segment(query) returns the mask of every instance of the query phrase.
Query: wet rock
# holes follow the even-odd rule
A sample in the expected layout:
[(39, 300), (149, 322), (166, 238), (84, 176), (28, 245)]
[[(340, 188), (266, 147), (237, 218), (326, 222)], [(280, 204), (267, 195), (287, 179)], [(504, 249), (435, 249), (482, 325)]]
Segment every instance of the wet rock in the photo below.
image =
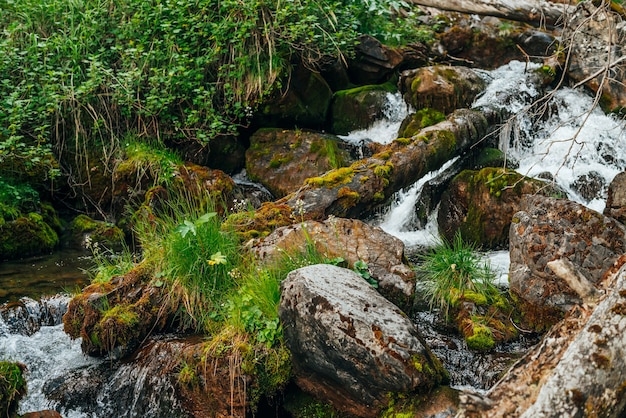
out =
[(411, 137), (418, 133), (421, 129), (435, 124), (445, 120), (445, 115), (438, 110), (427, 108), (423, 108), (405, 118), (400, 127), (398, 133), (398, 138), (404, 138)]
[[(582, 83), (595, 92), (601, 89), (601, 97), (600, 104), (605, 111), (622, 111), (626, 106), (626, 85), (622, 82), (626, 77), (626, 64), (624, 60), (626, 40), (626, 25), (622, 22), (622, 18), (603, 4), (599, 9), (591, 2), (579, 3), (575, 11), (568, 18), (561, 38), (569, 46), (571, 58), (567, 70), (569, 77), (575, 82)], [(599, 71), (607, 67), (609, 63), (613, 64), (609, 71), (610, 77), (605, 77), (605, 71)]]
[(463, 60), (476, 68), (493, 69), (499, 67), (513, 60), (524, 61), (530, 56), (535, 59), (551, 55), (554, 51), (554, 38), (544, 32), (528, 28), (522, 24), (490, 17), (483, 17), (479, 20), (463, 21), (445, 31), (439, 38), (440, 43), (444, 54), (451, 56), (456, 60)]
[[(538, 196), (525, 196), (522, 200), (519, 212), (514, 215), (510, 230), (510, 291), (521, 299), (524, 318), (530, 322), (527, 326), (539, 329), (544, 329), (555, 322), (561, 315), (590, 296), (585, 290), (591, 286), (600, 291), (605, 290), (601, 280), (603, 275), (626, 250), (626, 227), (616, 221), (572, 201)], [(558, 264), (550, 264), (561, 260)]]
[(2, 329), (6, 332), (12, 334), (31, 335), (38, 331), (41, 326), (53, 326), (62, 323), (62, 318), (67, 310), (69, 299), (67, 296), (57, 295), (58, 296), (45, 297), (38, 301), (25, 297), (16, 302), (7, 303), (0, 306), (0, 316), (3, 323)]
[(469, 107), (477, 95), (484, 90), (486, 83), (476, 72), (469, 68), (463, 67), (441, 66), (434, 66), (404, 71), (401, 75), (399, 85), (406, 102), (416, 109), (431, 108), (445, 114), (449, 114), (456, 109)]
[(43, 390), (46, 395), (60, 411), (81, 409), (84, 413), (94, 414), (100, 417), (129, 417), (144, 416), (181, 418), (194, 416), (192, 411), (186, 409), (185, 400), (179, 389), (177, 374), (184, 348), (191, 344), (185, 340), (168, 337), (150, 338), (133, 357), (123, 362), (105, 362), (68, 373), (52, 379), (45, 384)]
[(361, 35), (355, 50), (355, 58), (349, 62), (348, 70), (351, 80), (358, 85), (377, 84), (385, 81), (403, 60), (403, 55), (397, 50), (384, 45), (374, 37), (367, 35)]
[(404, 245), (402, 241), (393, 236), (388, 234), (378, 227), (374, 227), (355, 219), (331, 218), (322, 222), (314, 221), (306, 221), (289, 226), (278, 228), (254, 247), (255, 254), (261, 259), (280, 257), (286, 251), (302, 250), (309, 243), (314, 244), (318, 251), (329, 259), (341, 257), (351, 269), (359, 261), (367, 263), (369, 271), (374, 279), (379, 281), (379, 289), (382, 294), (404, 309), (410, 309), (415, 288), (415, 273), (403, 263), (404, 259)]
[(289, 80), (285, 81), (285, 86), (274, 94), (261, 105), (255, 117), (255, 126), (266, 127), (279, 127), (292, 130), (294, 127), (321, 130), (325, 128), (327, 115), (332, 96), (331, 88), (320, 74), (312, 71), (301, 65), (294, 69)]
[(591, 171), (587, 174), (584, 174), (578, 177), (570, 186), (575, 192), (588, 202), (594, 199), (601, 197), (606, 186), (604, 178), (602, 175), (595, 171)]
[(369, 127), (377, 120), (381, 119), (384, 115), (384, 106), (387, 100), (387, 95), (396, 92), (396, 87), (390, 83), (378, 85), (368, 85), (347, 90), (343, 90), (339, 91), (334, 94), (330, 112), (331, 122), (331, 131), (338, 135), (345, 135), (354, 130), (365, 129)]
[(337, 138), (331, 135), (305, 131), (295, 131), (267, 128), (255, 132), (250, 139), (251, 144), (246, 153), (247, 161), (246, 169), (250, 179), (261, 182), (275, 197), (282, 197), (300, 188), (307, 178), (318, 176), (330, 170), (349, 165), (353, 160), (349, 152), (343, 149), (341, 141)]
[(410, 320), (395, 306), (381, 296), (357, 274), (349, 270), (329, 265), (314, 265), (292, 271), (281, 285), (282, 293), (279, 313), (284, 329), (285, 341), (292, 353), (296, 383), (304, 390), (342, 410), (357, 416), (375, 417), (389, 401), (387, 393), (424, 393), (446, 379), (446, 374), (439, 361), (424, 344), (421, 336)]
[(519, 210), (521, 197), (526, 194), (543, 193), (549, 194), (555, 192), (548, 184), (538, 180), (531, 179), (513, 171), (500, 168), (487, 167), (479, 171), (465, 170), (456, 176), (442, 196), (438, 216), (439, 232), (451, 243), (456, 233), (460, 232), (463, 239), (484, 248), (506, 248), (509, 237), (509, 229), (513, 215)]
[(604, 215), (612, 217), (626, 225), (626, 172), (622, 172), (615, 177), (611, 182), (608, 189), (608, 196), (604, 213)]

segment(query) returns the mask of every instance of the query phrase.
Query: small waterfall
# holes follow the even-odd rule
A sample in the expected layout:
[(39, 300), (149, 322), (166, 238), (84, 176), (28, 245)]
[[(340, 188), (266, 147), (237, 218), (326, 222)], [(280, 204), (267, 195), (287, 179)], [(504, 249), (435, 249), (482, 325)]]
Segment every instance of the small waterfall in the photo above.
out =
[(458, 159), (458, 157), (448, 161), (439, 169), (428, 173), (407, 189), (402, 190), (395, 193), (391, 200), (392, 202), (389, 208), (379, 224), (384, 231), (401, 239), (407, 247), (426, 246), (433, 246), (438, 240), (438, 233), (436, 215), (436, 210), (429, 215), (426, 225), (422, 228), (415, 228), (415, 209), (423, 188), (426, 183), (435, 178), (452, 166)]
[[(54, 404), (47, 399), (43, 392), (43, 388), (47, 381), (68, 371), (99, 363), (99, 361), (82, 355), (79, 340), (72, 341), (64, 331), (60, 320), (66, 310), (69, 300), (69, 296), (55, 296), (50, 298), (46, 298), (39, 302), (27, 298), (22, 304), (8, 308), (4, 306), (0, 308), (0, 360), (23, 362), (27, 367), (27, 380), (28, 394), (20, 403), (19, 414), (53, 408)], [(64, 411), (64, 418), (81, 418), (85, 416), (79, 411)]]
[(533, 103), (539, 99), (538, 92), (527, 86), (526, 79), (533, 76), (532, 72), (537, 66), (526, 67), (523, 63), (513, 62), (485, 75), (492, 80), (485, 92), (475, 103), (474, 107), (488, 106), (502, 108), (514, 115), (500, 131), (500, 147), (512, 159), (520, 163), (517, 171), (530, 177), (551, 179), (567, 193), (569, 198), (599, 212), (604, 210), (607, 189), (610, 182), (618, 173), (626, 169), (626, 123), (613, 115), (606, 115), (583, 89), (560, 88), (551, 92), (537, 104)]
[(377, 121), (370, 127), (366, 129), (354, 131), (344, 136), (338, 136), (345, 141), (357, 145), (362, 145), (365, 143), (374, 142), (382, 144), (389, 144), (398, 137), (397, 135), (402, 122), (409, 113), (410, 109), (399, 92), (394, 93), (387, 93), (386, 98), (387, 100), (383, 109), (383, 118)]

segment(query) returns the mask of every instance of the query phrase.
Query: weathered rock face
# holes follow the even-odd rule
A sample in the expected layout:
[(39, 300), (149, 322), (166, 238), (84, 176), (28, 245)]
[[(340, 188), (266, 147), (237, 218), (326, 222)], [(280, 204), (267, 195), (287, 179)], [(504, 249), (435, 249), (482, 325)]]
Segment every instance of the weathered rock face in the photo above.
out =
[(352, 271), (329, 265), (315, 265), (302, 268), (291, 272), (281, 285), (282, 293), (279, 313), (283, 326), (286, 344), (292, 352), (296, 383), (304, 390), (332, 403), (336, 408), (358, 416), (374, 418), (388, 402), (387, 394), (427, 391), (446, 379), (446, 374), (439, 361), (424, 344), (421, 336), (410, 320), (395, 306), (381, 296), (359, 276)]
[(479, 171), (465, 170), (456, 176), (442, 196), (438, 217), (439, 231), (450, 243), (458, 231), (464, 239), (485, 248), (504, 248), (508, 245), (509, 228), (513, 214), (519, 210), (520, 200), (524, 194), (543, 193), (553, 193), (554, 191), (548, 184), (541, 181), (528, 178), (514, 171), (488, 167)]
[(356, 47), (355, 58), (350, 61), (348, 69), (351, 80), (355, 83), (361, 85), (382, 83), (387, 80), (386, 79), (403, 60), (403, 55), (398, 51), (382, 44), (374, 37), (367, 35), (362, 35)]
[(586, 306), (574, 306), (564, 319), (552, 328), (539, 344), (522, 358), (484, 397), (461, 395), (462, 412), (456, 416), (469, 418), (498, 417), (572, 417), (585, 416), (622, 417), (626, 411), (626, 399), (623, 378), (626, 373), (626, 343), (624, 329), (626, 325), (626, 256), (621, 256), (603, 278), (607, 294), (597, 304), (591, 303)]
[(121, 417), (142, 416), (182, 418), (197, 416), (184, 394), (184, 386), (178, 382), (178, 373), (182, 357), (185, 350), (198, 345), (197, 339), (178, 339), (158, 337), (148, 339), (132, 357), (123, 362), (104, 362), (73, 371), (51, 379), (44, 384), (43, 391), (59, 410), (78, 409), (90, 415), (108, 417), (117, 416)]
[(372, 125), (375, 121), (382, 118), (387, 95), (391, 93), (395, 92), (396, 88), (391, 83), (379, 85), (369, 85), (346, 90), (339, 91), (334, 94), (330, 112), (331, 118), (331, 131), (338, 135), (345, 135), (354, 130), (367, 128)]
[(608, 189), (608, 196), (604, 213), (604, 215), (612, 217), (626, 225), (626, 172), (622, 172), (615, 177), (611, 182)]
[(466, 60), (478, 68), (493, 69), (505, 64), (513, 60), (525, 61), (527, 57), (522, 51), (533, 57), (542, 57), (552, 54), (554, 50), (554, 38), (543, 32), (526, 28), (525, 25), (503, 21), (495, 18), (483, 17), (479, 23), (473, 20), (456, 25), (445, 31), (439, 38), (440, 43), (447, 55)]
[(289, 226), (278, 228), (255, 247), (255, 252), (260, 259), (270, 258), (282, 255), (282, 250), (303, 249), (309, 242), (313, 243), (319, 252), (326, 255), (329, 259), (340, 257), (346, 261), (349, 267), (353, 267), (356, 262), (360, 260), (366, 262), (372, 275), (379, 283), (379, 291), (403, 309), (409, 309), (415, 289), (415, 273), (403, 263), (404, 253), (404, 245), (401, 240), (388, 234), (378, 227), (373, 227), (359, 220), (339, 218), (331, 218), (322, 222), (314, 221), (307, 221)]
[(259, 130), (250, 138), (251, 144), (246, 153), (247, 160), (246, 169), (251, 179), (261, 182), (271, 193), (278, 197), (282, 197), (300, 188), (307, 178), (321, 175), (327, 171), (348, 165), (352, 160), (350, 153), (340, 147), (341, 143), (335, 136), (305, 131), (292, 131), (268, 128)]
[[(619, 15), (613, 13), (606, 4), (597, 9), (591, 2), (584, 2), (579, 4), (575, 12), (568, 17), (566, 26), (561, 37), (571, 50), (571, 58), (568, 70), (569, 77), (573, 80), (584, 84), (593, 91), (601, 90), (602, 97), (600, 103), (605, 111), (618, 111), (626, 106), (626, 85), (622, 82), (626, 77), (626, 62), (624, 58), (626, 41), (626, 26)], [(605, 78), (605, 68), (611, 64), (608, 77)]]
[(62, 323), (62, 318), (67, 309), (69, 298), (65, 296), (56, 295), (58, 296), (45, 297), (37, 301), (30, 298), (25, 297), (16, 302), (11, 302), (0, 305), (0, 317), (3, 323), (3, 331), (14, 334), (31, 335), (38, 331), (43, 326), (53, 326)]
[(525, 196), (522, 200), (520, 211), (515, 214), (510, 229), (510, 290), (524, 302), (524, 316), (531, 322), (529, 326), (544, 328), (552, 323), (558, 314), (568, 311), (572, 306), (597, 298), (597, 291), (603, 289), (602, 276), (626, 250), (626, 227), (616, 221), (572, 201), (536, 196)]
[(434, 66), (404, 71), (399, 82), (400, 90), (406, 101), (416, 109), (431, 108), (446, 114), (450, 113), (456, 109), (469, 107), (477, 95), (484, 90), (486, 82), (474, 71), (466, 67)]
[(298, 66), (292, 73), (290, 79), (285, 82), (285, 87), (270, 98), (260, 106), (260, 110), (255, 117), (255, 126), (292, 128), (296, 126), (302, 128), (316, 129), (320, 130), (325, 128), (326, 119), (332, 96), (331, 89), (322, 76), (307, 69), (303, 66)]

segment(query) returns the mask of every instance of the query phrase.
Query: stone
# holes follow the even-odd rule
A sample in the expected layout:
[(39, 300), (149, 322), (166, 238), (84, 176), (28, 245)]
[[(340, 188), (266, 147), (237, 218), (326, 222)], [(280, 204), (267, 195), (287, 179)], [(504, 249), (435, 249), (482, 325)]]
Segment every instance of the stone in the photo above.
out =
[(622, 331), (626, 326), (626, 255), (622, 255), (604, 275), (606, 294), (593, 304), (574, 306), (561, 321), (551, 328), (541, 341), (522, 358), (484, 395), (462, 396), (458, 418), (507, 417), (570, 417), (581, 416), (622, 417), (626, 412), (626, 388), (623, 383), (626, 372), (626, 334)]
[[(572, 81), (583, 84), (594, 92), (600, 91), (600, 104), (604, 110), (618, 112), (623, 111), (626, 106), (626, 86), (623, 81), (626, 77), (626, 63), (625, 59), (626, 49), (626, 27), (621, 16), (613, 12), (607, 7), (598, 8), (591, 2), (579, 3), (575, 11), (568, 16), (561, 38), (564, 43), (570, 47), (567, 73)], [(607, 78), (605, 70), (610, 63), (612, 64)]]
[(425, 67), (402, 72), (399, 83), (400, 91), (407, 102), (417, 110), (425, 108), (430, 108), (443, 113), (448, 114), (459, 108), (469, 108), (476, 96), (484, 90), (486, 83), (474, 70), (464, 67), (442, 66)]
[(341, 135), (345, 135), (352, 131), (356, 130), (365, 129), (371, 126), (375, 121), (383, 118), (388, 95), (396, 91), (396, 87), (390, 83), (378, 85), (368, 85), (339, 91), (334, 94), (330, 112), (331, 124), (331, 130), (334, 134)]
[(581, 175), (569, 186), (586, 201), (589, 202), (602, 196), (602, 192), (605, 190), (606, 186), (604, 178), (601, 174), (595, 171), (590, 171), (589, 173)]
[(424, 393), (446, 380), (446, 374), (440, 362), (430, 351), (412, 322), (395, 306), (381, 296), (357, 274), (349, 270), (330, 265), (313, 265), (292, 271), (281, 285), (282, 294), (279, 309), (279, 315), (283, 324), (285, 342), (292, 353), (295, 381), (299, 387), (340, 410), (361, 417), (375, 417), (389, 403), (389, 393)]
[(316, 132), (270, 128), (257, 130), (250, 138), (250, 146), (246, 153), (246, 168), (248, 176), (253, 180), (261, 183), (276, 197), (282, 197), (299, 189), (307, 178), (319, 176), (330, 170), (342, 167), (352, 162), (353, 158), (347, 150), (343, 148), (342, 142), (335, 136)]
[(543, 193), (548, 194), (556, 192), (548, 183), (526, 177), (514, 171), (500, 168), (488, 167), (478, 171), (465, 170), (458, 174), (452, 181), (442, 196), (438, 216), (439, 231), (450, 243), (458, 231), (463, 239), (483, 248), (499, 249), (507, 247), (509, 238), (509, 229), (512, 216), (519, 210), (521, 197), (526, 194)]
[[(510, 291), (522, 300), (523, 317), (530, 322), (526, 326), (538, 329), (545, 329), (573, 307), (581, 304), (590, 291), (595, 294), (595, 290), (584, 291), (590, 288), (586, 281), (600, 292), (605, 290), (602, 280), (603, 275), (626, 250), (626, 227), (613, 219), (596, 212), (580, 204), (564, 199), (528, 195), (522, 198), (520, 209), (514, 216), (510, 229)], [(563, 260), (559, 263), (583, 278), (578, 280), (579, 284), (566, 273), (560, 272), (559, 265), (552, 264), (557, 271), (553, 271), (549, 266), (557, 260)]]
[(299, 65), (292, 72), (289, 79), (284, 82), (284, 87), (278, 90), (260, 105), (259, 110), (254, 117), (254, 126), (263, 127), (279, 127), (287, 129), (292, 129), (296, 127), (320, 130), (325, 128), (327, 115), (332, 96), (332, 90), (321, 75), (308, 69), (303, 65)]
[(387, 79), (404, 59), (403, 54), (399, 51), (384, 45), (374, 37), (367, 35), (363, 35), (359, 37), (359, 41), (355, 48), (355, 58), (349, 61), (348, 71), (351, 81), (358, 85), (375, 84), (387, 81)]
[(371, 226), (359, 220), (332, 217), (321, 222), (310, 220), (277, 229), (255, 245), (254, 251), (259, 259), (275, 258), (287, 251), (303, 249), (308, 243), (312, 243), (318, 251), (329, 259), (341, 257), (351, 269), (359, 260), (367, 263), (369, 271), (374, 279), (378, 281), (380, 292), (402, 308), (407, 310), (411, 308), (415, 287), (415, 273), (404, 263), (404, 245), (401, 240), (387, 233), (380, 228)]
[(603, 215), (612, 217), (624, 224), (626, 224), (626, 172), (621, 172), (610, 182), (608, 189), (608, 195)]

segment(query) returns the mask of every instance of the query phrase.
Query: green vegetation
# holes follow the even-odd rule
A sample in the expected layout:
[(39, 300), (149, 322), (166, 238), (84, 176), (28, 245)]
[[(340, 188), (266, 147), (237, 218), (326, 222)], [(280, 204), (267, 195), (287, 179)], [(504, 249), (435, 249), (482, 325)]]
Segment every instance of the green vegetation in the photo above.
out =
[[(87, 154), (99, 149), (103, 162), (111, 164), (114, 152), (121, 148), (130, 134), (142, 140), (149, 138), (206, 143), (217, 136), (236, 133), (238, 127), (246, 124), (258, 106), (288, 78), (293, 63), (298, 61), (313, 69), (327, 57), (351, 56), (360, 33), (370, 34), (387, 43), (405, 43), (433, 39), (433, 30), (418, 21), (419, 10), (397, 0), (310, 0), (278, 1), (200, 0), (192, 2), (177, 0), (150, 2), (139, 0), (10, 0), (3, 2), (0, 26), (3, 36), (0, 42), (0, 171), (20, 179), (56, 179), (62, 172), (57, 160), (62, 158), (84, 164), (101, 159)], [(79, 172), (67, 170), (64, 174), (80, 176)]]
[(456, 234), (452, 243), (443, 240), (428, 253), (422, 256), (422, 264), (417, 266), (417, 272), (424, 281), (426, 292), (431, 308), (441, 309), (446, 317), (449, 317), (450, 308), (457, 306), (458, 302), (464, 297), (467, 291), (475, 301), (479, 297), (489, 302), (494, 301), (500, 294), (494, 284), (495, 276), (487, 262), (482, 261), (472, 244), (465, 243), (460, 234)]
[(19, 399), (26, 394), (26, 382), (23, 375), (25, 367), (26, 366), (15, 363), (3, 361), (0, 362), (0, 417), (10, 417), (16, 414)]

